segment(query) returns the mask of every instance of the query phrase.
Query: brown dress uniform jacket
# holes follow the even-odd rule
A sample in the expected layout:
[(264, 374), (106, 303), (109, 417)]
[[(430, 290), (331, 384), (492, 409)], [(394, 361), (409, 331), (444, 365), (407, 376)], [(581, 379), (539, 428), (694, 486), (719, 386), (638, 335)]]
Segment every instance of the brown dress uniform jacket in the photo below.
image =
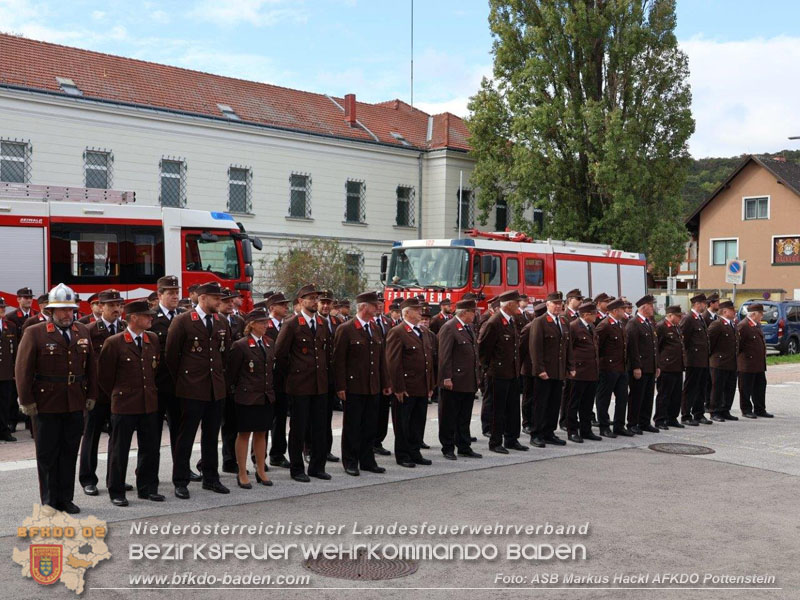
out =
[(133, 415), (148, 414), (158, 411), (158, 399), (156, 379), (160, 353), (160, 347), (157, 335), (149, 331), (142, 333), (142, 350), (140, 351), (133, 336), (126, 330), (106, 339), (98, 357), (98, 386), (105, 396), (111, 399), (111, 413)]
[(519, 331), (515, 322), (507, 320), (499, 310), (482, 325), (478, 340), (480, 361), (487, 376), (502, 379), (514, 379), (520, 375)]
[(165, 360), (166, 343), (168, 331), (173, 322), (178, 315), (185, 311), (176, 307), (172, 320), (162, 311), (160, 305), (155, 309), (157, 313), (153, 318), (150, 331), (157, 335), (159, 344), (160, 351), (159, 362), (156, 374), (156, 382), (159, 390), (171, 390), (174, 394), (174, 384)]
[(661, 372), (682, 372), (684, 367), (683, 358), (683, 341), (681, 332), (679, 326), (674, 325), (666, 319), (662, 319), (656, 327), (658, 350), (658, 364)]
[(29, 328), (33, 325), (48, 321), (43, 313), (38, 313), (28, 318), (22, 325), (20, 332), (20, 336)]
[(234, 400), (237, 404), (248, 405), (263, 405), (267, 402), (274, 403), (275, 399), (273, 384), (273, 377), (275, 360), (274, 345), (266, 335), (261, 339), (265, 351), (261, 350), (251, 334), (233, 343), (229, 353), (229, 359), (227, 367), (227, 375), (233, 389)]
[(439, 387), (443, 388), (443, 380), (450, 379), (453, 385), (453, 392), (474, 393), (478, 390), (479, 374), (479, 360), (476, 336), (469, 325), (469, 329), (454, 317), (441, 327), (438, 336), (438, 377)]
[(21, 336), (23, 326), (29, 318), (37, 316), (39, 313), (31, 308), (27, 317), (21, 309), (17, 309), (12, 311), (8, 311), (4, 318), (9, 321), (10, 321), (15, 325), (18, 336)]
[(570, 379), (581, 381), (597, 381), (599, 377), (599, 369), (600, 361), (595, 329), (593, 325), (588, 323), (588, 329), (578, 317), (569, 324), (572, 363), (575, 376)]
[[(285, 390), (285, 373), (281, 370), (276, 361), (273, 373), (273, 389), (282, 392)], [(279, 333), (279, 329), (282, 328), (282, 321), (279, 326), (276, 326), (271, 317), (270, 318), (267, 323), (267, 328), (265, 336), (271, 341), (273, 348), (273, 355), (275, 350), (275, 344)]]
[(565, 317), (570, 324), (579, 318), (579, 314), (576, 312), (574, 312), (570, 309), (568, 307), (565, 311), (563, 316)]
[(288, 395), (299, 396), (328, 394), (328, 356), (331, 340), (328, 329), (321, 317), (313, 315), (316, 322), (316, 334), (313, 333), (304, 315), (293, 315), (283, 322), (276, 343), (276, 366), (285, 376), (285, 390)]
[(434, 334), (438, 335), (443, 325), (449, 321), (453, 320), (454, 316), (452, 315), (446, 315), (440, 311), (436, 316), (431, 319), (430, 327), (429, 328)]
[[(94, 352), (95, 359), (98, 360), (104, 344), (112, 335), (102, 319), (89, 323), (87, 327)], [(102, 386), (98, 386), (98, 402), (106, 403), (110, 403), (110, 398)], [(127, 328), (127, 323), (119, 318), (115, 324), (117, 334), (123, 331)]]
[(91, 314), (84, 316), (77, 320), (82, 323), (87, 325), (87, 326), (97, 321), (97, 320), (92, 312)]
[(354, 318), (347, 321), (337, 327), (333, 343), (333, 369), (332, 373), (335, 391), (345, 391), (349, 393), (374, 396), (380, 394), (388, 385), (389, 378), (386, 366), (385, 347), (384, 340), (379, 326), (371, 320), (367, 325), (370, 329), (371, 337), (358, 318)]
[(19, 402), (24, 405), (37, 404), (38, 413), (62, 413), (84, 410), (87, 399), (97, 399), (97, 365), (86, 326), (76, 322), (70, 326), (70, 341), (68, 345), (59, 329), (50, 322), (30, 326), (21, 340), (15, 370)]
[(0, 318), (0, 323), (2, 323), (2, 331), (0, 331), (0, 381), (9, 381), (14, 379), (14, 370), (15, 360), (18, 348), (18, 330), (15, 323), (5, 318)]
[(533, 321), (529, 321), (522, 329), (519, 336), (520, 362), (520, 374), (526, 376), (534, 376), (530, 353), (530, 332), (532, 327)]
[(596, 327), (595, 331), (597, 338), (600, 361), (600, 370), (612, 372), (625, 372), (627, 355), (626, 338), (624, 328), (624, 322), (616, 321), (610, 316), (601, 321)]
[(221, 400), (226, 397), (225, 366), (225, 356), (231, 342), (230, 329), (226, 320), (220, 317), (218, 313), (212, 314), (212, 333), (210, 338), (205, 322), (195, 308), (189, 311), (175, 316), (168, 330), (165, 354), (165, 359), (170, 373), (175, 383), (175, 393), (176, 397), (205, 401)]
[(530, 335), (529, 348), (534, 377), (545, 371), (550, 379), (563, 380), (567, 379), (567, 372), (571, 362), (571, 350), (569, 325), (565, 319), (559, 315), (554, 318), (546, 313), (534, 319)]
[(657, 334), (653, 324), (637, 316), (630, 319), (625, 325), (627, 353), (630, 370), (641, 369), (643, 373), (655, 373), (658, 366)]
[(717, 313), (713, 313), (707, 309), (706, 309), (701, 315), (708, 328), (713, 322), (721, 319), (721, 316)]
[(684, 347), (684, 362), (686, 367), (697, 367), (701, 368), (709, 366), (709, 344), (708, 333), (705, 321), (702, 316), (691, 311), (683, 317), (680, 323), (681, 331), (683, 335)]
[(427, 398), (435, 386), (433, 350), (431, 343), (431, 337), (422, 332), (422, 337), (418, 337), (416, 333), (404, 321), (392, 328), (388, 333), (386, 339), (386, 355), (387, 369), (393, 393), (399, 394), (404, 392), (413, 397), (423, 397)]
[(756, 373), (767, 371), (766, 358), (766, 346), (763, 332), (759, 324), (755, 324), (746, 316), (737, 326), (739, 333), (739, 345), (737, 359), (737, 365), (739, 373)]
[(226, 320), (231, 331), (232, 341), (231, 343), (244, 337), (245, 322), (243, 318), (233, 313), (230, 315), (219, 315)]
[(730, 371), (735, 371), (737, 367), (737, 360), (739, 341), (739, 334), (734, 323), (727, 324), (722, 317), (718, 317), (711, 324), (708, 329), (710, 348), (710, 367)]

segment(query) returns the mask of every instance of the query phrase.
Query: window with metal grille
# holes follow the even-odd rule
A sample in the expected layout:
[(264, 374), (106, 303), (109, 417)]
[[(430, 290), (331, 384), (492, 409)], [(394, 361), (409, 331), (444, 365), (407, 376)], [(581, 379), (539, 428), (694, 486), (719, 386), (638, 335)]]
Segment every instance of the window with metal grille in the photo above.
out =
[(396, 225), (412, 227), (415, 225), (415, 187), (399, 185), (396, 190)]
[(495, 209), (495, 231), (505, 231), (508, 225), (507, 210), (507, 204), (506, 199), (502, 198), (497, 201)]
[(30, 165), (31, 149), (30, 144), (24, 141), (10, 140), (0, 140), (0, 181), (16, 183), (28, 183), (30, 179), (31, 163)]
[(311, 178), (309, 174), (292, 173), (290, 177), (290, 195), (289, 216), (297, 218), (311, 218)]
[(231, 166), (228, 171), (229, 188), (228, 209), (229, 212), (250, 214), (252, 211), (251, 191), (252, 171), (250, 168), (238, 166)]
[(163, 158), (160, 162), (160, 205), (167, 207), (176, 207), (181, 208), (186, 205), (186, 163), (183, 159)]
[(108, 150), (86, 149), (84, 152), (84, 162), (85, 188), (111, 189), (112, 185), (111, 180), (113, 157), (112, 153)]
[(363, 266), (364, 262), (363, 255), (359, 253), (346, 253), (346, 271), (348, 276), (353, 278), (356, 282), (360, 282), (363, 274)]
[(463, 189), (457, 192), (457, 205), (460, 209), (458, 213), (457, 223), (457, 227), (463, 230), (473, 228), (474, 226), (473, 194), (472, 190)]
[(345, 220), (348, 223), (365, 223), (365, 182), (361, 180), (347, 180), (345, 184), (346, 197)]

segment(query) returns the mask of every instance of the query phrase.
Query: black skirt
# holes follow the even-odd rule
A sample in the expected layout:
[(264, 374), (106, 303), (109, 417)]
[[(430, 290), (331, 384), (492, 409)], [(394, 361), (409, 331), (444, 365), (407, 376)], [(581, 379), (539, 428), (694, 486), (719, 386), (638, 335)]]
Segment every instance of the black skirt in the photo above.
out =
[(271, 429), (272, 421), (272, 405), (268, 403), (261, 405), (253, 405), (235, 404), (235, 409), (237, 428), (237, 432), (265, 432)]

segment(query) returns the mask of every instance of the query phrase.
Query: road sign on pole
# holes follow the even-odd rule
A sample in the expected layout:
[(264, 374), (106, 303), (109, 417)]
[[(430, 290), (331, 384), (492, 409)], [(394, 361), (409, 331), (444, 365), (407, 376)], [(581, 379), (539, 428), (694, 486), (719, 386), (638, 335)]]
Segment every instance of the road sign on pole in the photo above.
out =
[(731, 259), (726, 262), (726, 283), (737, 285), (742, 285), (745, 281), (745, 271), (746, 261), (738, 259)]

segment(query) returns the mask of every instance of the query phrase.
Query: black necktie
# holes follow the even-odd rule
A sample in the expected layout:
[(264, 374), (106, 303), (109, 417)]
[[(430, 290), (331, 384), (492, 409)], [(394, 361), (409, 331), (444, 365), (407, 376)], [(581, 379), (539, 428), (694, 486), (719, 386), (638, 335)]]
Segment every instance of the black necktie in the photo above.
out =
[(317, 333), (316, 332), (316, 322), (314, 318), (313, 318), (309, 321), (309, 325), (313, 334)]
[(139, 350), (140, 352), (142, 349), (142, 340), (141, 336), (136, 336), (135, 340)]
[(372, 340), (372, 336), (371, 325), (370, 321), (365, 324), (365, 328), (367, 332), (369, 338)]
[(470, 326), (467, 324), (465, 324), (464, 327), (468, 334), (472, 341), (473, 340), (474, 342), (474, 338), (473, 333)]
[(231, 327), (233, 328), (234, 326), (234, 319), (233, 315), (230, 315), (229, 318), (229, 322)]
[(381, 330), (383, 336), (384, 334), (385, 336), (385, 330), (384, 325), (382, 319), (378, 318), (376, 322)]
[(263, 343), (261, 339), (259, 339), (258, 342), (258, 346), (261, 351), (262, 354), (265, 358), (266, 354), (265, 349)]
[(116, 332), (115, 324), (113, 322), (109, 327), (109, 331), (111, 335), (114, 335)]
[(210, 338), (212, 335), (213, 329), (212, 318), (210, 314), (205, 316), (206, 323), (206, 327)]
[(422, 336), (422, 334), (420, 329), (418, 326), (414, 326), (413, 328), (417, 336), (421, 338)]
[(169, 314), (169, 316), (170, 322), (174, 316), (175, 312), (174, 310), (170, 310), (168, 314)]
[(63, 336), (68, 346), (69, 346), (71, 341), (70, 336), (67, 329), (61, 329), (62, 336)]

